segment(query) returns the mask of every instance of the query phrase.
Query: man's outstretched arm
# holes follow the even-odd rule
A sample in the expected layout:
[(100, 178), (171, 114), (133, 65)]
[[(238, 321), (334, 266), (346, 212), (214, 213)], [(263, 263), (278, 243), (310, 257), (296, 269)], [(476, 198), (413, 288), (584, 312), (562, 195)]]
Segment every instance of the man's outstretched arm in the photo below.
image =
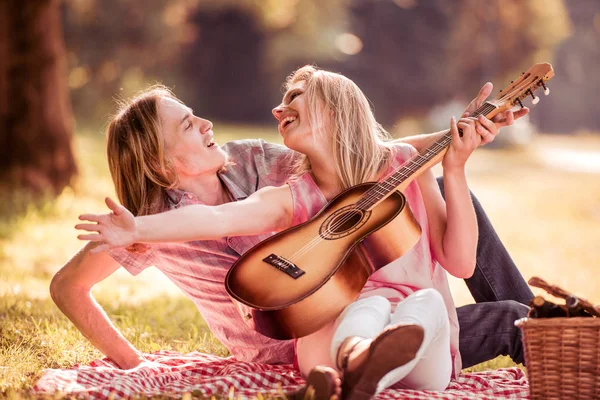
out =
[(106, 252), (91, 255), (90, 250), (97, 245), (89, 242), (61, 268), (51, 281), (50, 288), (51, 297), (59, 308), (74, 324), (81, 333), (97, 348), (117, 364), (121, 369), (129, 369), (138, 366), (143, 360), (140, 354), (133, 346), (116, 328), (111, 322), (104, 311), (92, 296), (91, 289), (97, 283), (105, 279), (117, 270), (121, 266)]

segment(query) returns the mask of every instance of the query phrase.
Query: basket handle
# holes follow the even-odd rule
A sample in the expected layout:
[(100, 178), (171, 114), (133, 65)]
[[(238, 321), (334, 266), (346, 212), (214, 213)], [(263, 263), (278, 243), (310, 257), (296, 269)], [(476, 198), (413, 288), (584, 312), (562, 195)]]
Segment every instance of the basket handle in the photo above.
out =
[(569, 297), (576, 297), (583, 308), (586, 311), (593, 316), (600, 317), (600, 307), (596, 306), (588, 301), (569, 292), (555, 285), (551, 285), (541, 278), (537, 277), (533, 277), (528, 281), (529, 285), (543, 289), (552, 296), (565, 299)]

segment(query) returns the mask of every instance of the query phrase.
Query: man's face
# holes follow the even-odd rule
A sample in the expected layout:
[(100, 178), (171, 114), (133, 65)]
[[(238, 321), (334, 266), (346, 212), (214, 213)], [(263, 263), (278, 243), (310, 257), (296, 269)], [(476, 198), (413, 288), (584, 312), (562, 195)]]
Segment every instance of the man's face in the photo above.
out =
[(180, 176), (185, 175), (190, 176), (208, 173), (215, 173), (221, 169), (227, 159), (224, 151), (214, 140), (212, 128), (213, 124), (208, 120), (194, 116), (192, 110), (184, 105), (168, 97), (163, 97), (158, 103), (158, 111), (166, 145), (166, 152), (173, 162), (176, 173)]

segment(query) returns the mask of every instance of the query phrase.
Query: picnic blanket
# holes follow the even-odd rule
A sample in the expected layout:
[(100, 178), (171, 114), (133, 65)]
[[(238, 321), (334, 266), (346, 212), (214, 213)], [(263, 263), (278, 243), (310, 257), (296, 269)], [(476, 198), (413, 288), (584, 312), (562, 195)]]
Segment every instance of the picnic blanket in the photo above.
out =
[[(179, 397), (211, 397), (237, 399), (252, 399), (259, 395), (283, 397), (284, 393), (297, 389), (305, 383), (298, 370), (291, 365), (271, 365), (236, 361), (231, 357), (225, 358), (197, 352), (183, 354), (167, 351), (161, 351), (144, 355), (150, 361), (133, 370), (120, 370), (106, 358), (92, 361), (89, 366), (77, 365), (69, 369), (46, 369), (33, 389), (35, 394), (67, 394), (71, 396), (94, 399), (120, 398), (143, 395), (148, 396), (157, 395)], [(529, 397), (527, 380), (523, 371), (517, 368), (506, 368), (497, 370), (464, 374), (450, 384), (444, 392), (407, 390), (392, 388), (384, 390), (377, 395), (375, 399), (382, 400), (402, 398), (413, 399), (521, 399)]]

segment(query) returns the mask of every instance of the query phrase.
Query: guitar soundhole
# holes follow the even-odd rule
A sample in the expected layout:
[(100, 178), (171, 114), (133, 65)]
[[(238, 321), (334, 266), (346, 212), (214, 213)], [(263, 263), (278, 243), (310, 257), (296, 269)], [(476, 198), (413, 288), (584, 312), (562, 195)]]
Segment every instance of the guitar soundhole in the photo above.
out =
[(320, 236), (328, 240), (338, 239), (349, 235), (355, 232), (363, 226), (368, 220), (371, 213), (370, 211), (365, 211), (357, 208), (353, 205), (350, 205), (337, 210), (333, 213), (325, 220), (320, 228)]
[(360, 222), (362, 215), (357, 211), (349, 211), (335, 218), (332, 223), (331, 226), (332, 233), (337, 234), (348, 231), (354, 227)]

